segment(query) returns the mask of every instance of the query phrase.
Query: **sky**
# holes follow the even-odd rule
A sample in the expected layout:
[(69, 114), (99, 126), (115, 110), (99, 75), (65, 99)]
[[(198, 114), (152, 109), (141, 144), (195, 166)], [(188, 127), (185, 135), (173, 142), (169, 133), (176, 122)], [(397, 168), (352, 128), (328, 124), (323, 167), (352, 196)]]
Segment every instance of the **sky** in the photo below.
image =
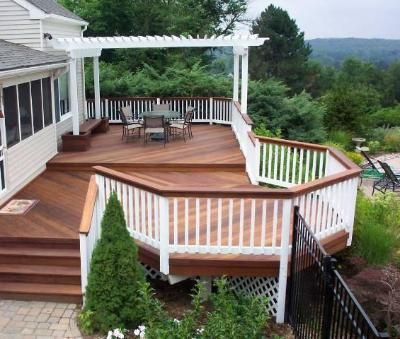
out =
[(249, 0), (249, 7), (247, 16), (251, 19), (255, 18), (271, 3), (288, 11), (289, 15), (295, 19), (301, 30), (305, 32), (306, 39), (321, 38), (349, 37), (366, 38), (375, 38), (400, 39), (400, 0), (268, 0)]

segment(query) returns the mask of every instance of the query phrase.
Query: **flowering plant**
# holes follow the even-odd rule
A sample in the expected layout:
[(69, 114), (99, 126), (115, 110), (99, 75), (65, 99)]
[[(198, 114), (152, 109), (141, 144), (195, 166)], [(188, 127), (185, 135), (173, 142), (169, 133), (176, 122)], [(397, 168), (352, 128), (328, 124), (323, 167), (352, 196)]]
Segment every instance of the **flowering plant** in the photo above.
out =
[(121, 329), (117, 328), (112, 331), (110, 330), (107, 335), (106, 339), (124, 339), (125, 337), (124, 333), (126, 330)]

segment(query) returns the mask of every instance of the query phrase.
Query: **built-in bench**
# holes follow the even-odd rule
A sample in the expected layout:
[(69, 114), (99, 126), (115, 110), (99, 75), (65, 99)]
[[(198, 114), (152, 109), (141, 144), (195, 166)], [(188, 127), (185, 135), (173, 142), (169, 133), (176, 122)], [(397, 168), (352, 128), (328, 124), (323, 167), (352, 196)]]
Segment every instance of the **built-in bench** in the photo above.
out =
[(89, 149), (91, 145), (91, 135), (95, 133), (106, 133), (109, 129), (109, 122), (108, 117), (104, 119), (89, 119), (80, 125), (79, 130), (79, 135), (73, 135), (71, 131), (62, 135), (62, 148), (63, 152), (76, 152), (85, 151)]

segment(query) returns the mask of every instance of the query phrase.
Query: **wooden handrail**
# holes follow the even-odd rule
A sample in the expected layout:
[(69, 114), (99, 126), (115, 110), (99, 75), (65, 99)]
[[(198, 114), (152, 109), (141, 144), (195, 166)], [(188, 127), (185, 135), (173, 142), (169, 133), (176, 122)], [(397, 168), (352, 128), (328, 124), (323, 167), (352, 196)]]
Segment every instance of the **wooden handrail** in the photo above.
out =
[(359, 166), (354, 163), (349, 159), (348, 159), (346, 155), (345, 155), (339, 150), (333, 147), (328, 147), (330, 154), (343, 165), (349, 169), (359, 170), (360, 174), (361, 172), (361, 170)]
[(263, 141), (274, 144), (291, 146), (292, 147), (296, 147), (313, 150), (321, 151), (325, 151), (329, 149), (329, 147), (324, 145), (320, 145), (316, 144), (303, 142), (288, 140), (284, 139), (267, 137), (255, 135), (257, 139), (262, 142)]
[(244, 115), (241, 111), (241, 106), (239, 102), (238, 101), (234, 101), (234, 104), (238, 110), (241, 116), (247, 125), (253, 126), (252, 125), (254, 124), (252, 120), (249, 115), (245, 114)]
[(97, 199), (98, 189), (95, 177), (93, 174), (90, 179), (83, 210), (80, 226), (80, 234), (84, 234), (86, 235), (89, 233), (91, 225), (96, 199)]
[(309, 182), (304, 184), (282, 189), (275, 189), (259, 186), (240, 188), (241, 187), (231, 188), (214, 188), (190, 186), (170, 187), (166, 187), (134, 176), (101, 166), (94, 166), (95, 172), (106, 177), (125, 183), (164, 197), (196, 197), (219, 198), (233, 198), (284, 199), (288, 199), (303, 195), (312, 191), (338, 183), (358, 176), (361, 170), (357, 169), (346, 170), (341, 173), (335, 174)]

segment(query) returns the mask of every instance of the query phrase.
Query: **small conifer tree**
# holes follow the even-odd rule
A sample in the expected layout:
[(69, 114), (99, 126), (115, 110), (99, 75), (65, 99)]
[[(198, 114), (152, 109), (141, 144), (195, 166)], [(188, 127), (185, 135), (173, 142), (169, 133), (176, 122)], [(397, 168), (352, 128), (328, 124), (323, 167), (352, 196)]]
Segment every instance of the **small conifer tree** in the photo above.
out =
[(122, 207), (115, 193), (112, 193), (107, 204), (101, 225), (102, 229), (101, 237), (93, 252), (86, 293), (86, 304), (83, 312), (88, 312), (92, 315), (90, 323), (93, 332), (99, 331), (104, 333), (111, 329), (118, 328), (135, 328), (142, 320), (140, 308), (139, 291), (145, 279), (143, 271), (138, 261), (138, 253), (137, 248), (127, 229)]

